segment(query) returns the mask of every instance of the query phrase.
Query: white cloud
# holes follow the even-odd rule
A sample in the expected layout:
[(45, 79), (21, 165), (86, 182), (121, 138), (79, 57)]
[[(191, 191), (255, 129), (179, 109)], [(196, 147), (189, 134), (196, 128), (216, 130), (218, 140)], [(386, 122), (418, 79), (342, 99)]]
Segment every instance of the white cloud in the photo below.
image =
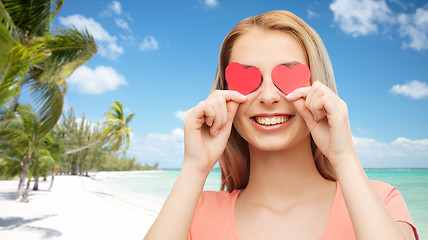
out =
[[(329, 5), (334, 14), (334, 21), (338, 24), (342, 31), (355, 37), (362, 36), (378, 32), (379, 27), (383, 27), (394, 24), (399, 31), (397, 32), (401, 37), (410, 39), (402, 44), (403, 48), (411, 48), (419, 51), (428, 49), (428, 4), (416, 9), (415, 14), (399, 13), (393, 12), (387, 5), (385, 0), (335, 0)], [(412, 3), (403, 3), (398, 0), (390, 0), (390, 2), (399, 6), (404, 9), (414, 6)], [(312, 11), (308, 10), (308, 17), (311, 18), (313, 14)]]
[(414, 4), (410, 2), (403, 2), (399, 0), (389, 0), (389, 2), (390, 2), (397, 5), (405, 10), (406, 10), (410, 7), (413, 7)]
[(425, 7), (416, 9), (415, 14), (398, 14), (398, 21), (400, 25), (400, 35), (403, 37), (409, 37), (410, 40), (409, 43), (403, 42), (403, 47), (406, 48), (408, 47), (417, 50), (423, 50), (428, 49), (428, 5), (425, 5)]
[(401, 85), (397, 84), (393, 86), (390, 90), (390, 92), (396, 95), (399, 94), (410, 97), (414, 99), (420, 99), (424, 98), (428, 96), (428, 86), (426, 83), (415, 80), (408, 83)]
[(111, 43), (98, 45), (98, 52), (101, 56), (106, 57), (112, 59), (117, 59), (122, 53), (123, 55), (124, 50), (122, 47), (117, 45), (117, 44), (113, 42)]
[(353, 138), (357, 153), (364, 167), (375, 168), (382, 168), (380, 167), (389, 168), (400, 167), (409, 168), (413, 167), (418, 168), (424, 168), (428, 167), (428, 139), (412, 140), (406, 138), (400, 137), (391, 142), (380, 142), (374, 139), (357, 137), (353, 136)]
[(344, 32), (353, 36), (353, 37), (362, 36), (377, 32), (379, 23), (394, 23), (393, 13), (386, 4), (385, 0), (335, 0), (329, 5), (334, 14), (334, 20)]
[(183, 121), (187, 113), (187, 111), (182, 111), (180, 110), (174, 113), (174, 115), (179, 119)]
[(117, 89), (121, 85), (126, 85), (127, 83), (124, 77), (116, 72), (112, 67), (98, 66), (94, 69), (84, 66), (82, 66), (75, 71), (74, 71), (72, 75), (67, 79), (67, 83), (71, 86), (71, 89), (82, 93), (89, 94), (99, 94)]
[(81, 15), (77, 14), (76, 15), (72, 15), (65, 17), (59, 17), (60, 24), (64, 26), (69, 27), (75, 26), (78, 30), (82, 31), (86, 28), (88, 31), (94, 38), (97, 43), (99, 48), (99, 52), (101, 56), (113, 59), (115, 59), (119, 56), (124, 52), (123, 48), (116, 44), (117, 39), (115, 36), (111, 36), (101, 25), (101, 24), (96, 21), (92, 18), (87, 18)]
[(113, 1), (113, 2), (109, 4), (108, 8), (102, 15), (111, 17), (114, 14), (118, 16), (121, 16), (121, 18), (115, 18), (114, 20), (116, 24), (116, 25), (125, 30), (126, 30), (131, 33), (132, 31), (127, 21), (126, 21), (122, 18), (123, 16), (127, 18), (130, 21), (132, 21), (132, 19), (128, 13), (124, 12), (122, 8), (121, 3), (117, 1)]
[(127, 22), (125, 20), (118, 18), (116, 18), (115, 21), (116, 25), (123, 29), (128, 30), (126, 31), (132, 32), (132, 31), (129, 26)]
[(371, 133), (371, 130), (360, 127), (357, 127), (356, 130), (358, 133), (364, 134)]
[(117, 1), (113, 1), (109, 6), (109, 9), (115, 13), (119, 15), (123, 12), (122, 11), (121, 3)]
[(116, 40), (117, 39), (113, 36), (112, 36), (102, 27), (100, 23), (96, 22), (93, 18), (87, 18), (81, 15), (78, 14), (72, 15), (65, 17), (59, 17), (60, 24), (64, 26), (70, 27), (74, 26), (78, 29), (80, 30), (84, 30), (86, 26), (88, 31), (92, 34), (95, 40), (110, 42), (112, 42)]
[(204, 4), (209, 7), (213, 8), (218, 6), (219, 4), (220, 3), (216, 0), (204, 0)]
[(142, 51), (151, 50), (157, 50), (158, 48), (158, 43), (154, 37), (149, 35), (147, 35), (144, 39), (140, 46), (140, 50)]
[(307, 11), (307, 15), (309, 19), (313, 19), (321, 17), (319, 16), (321, 15), (309, 9)]
[(144, 163), (155, 164), (153, 163), (158, 162), (162, 168), (177, 168), (181, 167), (183, 158), (184, 150), (184, 133), (182, 128), (176, 128), (168, 134), (162, 133), (150, 133), (141, 138), (141, 137), (133, 135), (131, 142), (131, 146), (128, 154), (135, 156), (140, 161)]

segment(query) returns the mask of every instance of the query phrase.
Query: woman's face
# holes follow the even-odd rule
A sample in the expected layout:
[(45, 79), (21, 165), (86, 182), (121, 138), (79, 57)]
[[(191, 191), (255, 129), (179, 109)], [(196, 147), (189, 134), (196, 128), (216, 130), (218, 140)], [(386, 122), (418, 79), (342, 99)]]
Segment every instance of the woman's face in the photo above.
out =
[(241, 136), (252, 146), (265, 151), (277, 151), (289, 148), (309, 137), (309, 131), (305, 122), (297, 112), (293, 105), (285, 99), (285, 95), (273, 84), (271, 76), (272, 69), (276, 66), (282, 64), (286, 65), (290, 67), (298, 63), (308, 65), (306, 59), (304, 51), (298, 40), (290, 34), (278, 31), (265, 31), (258, 29), (252, 29), (247, 33), (238, 38), (233, 47), (231, 54), (230, 62), (237, 62), (245, 66), (251, 66), (259, 69), (262, 76), (262, 82), (258, 89), (252, 92), (247, 95), (248, 100), (239, 107), (234, 120), (234, 126)]

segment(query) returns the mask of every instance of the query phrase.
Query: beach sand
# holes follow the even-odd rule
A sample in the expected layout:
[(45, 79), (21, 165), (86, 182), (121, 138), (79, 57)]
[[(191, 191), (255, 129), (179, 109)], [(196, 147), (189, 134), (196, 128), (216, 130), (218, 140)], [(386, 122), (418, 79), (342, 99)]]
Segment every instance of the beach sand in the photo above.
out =
[(163, 203), (158, 198), (154, 201), (149, 197), (144, 197), (118, 190), (119, 186), (111, 186), (98, 178), (107, 173), (92, 174), (94, 178), (74, 176), (56, 176), (51, 193), (47, 191), (51, 180), (46, 182), (40, 181), (39, 191), (31, 191), (28, 197), (29, 202), (25, 203), (14, 201), (18, 184), (18, 181), (0, 181), (0, 239), (4, 240), (29, 239), (33, 240), (46, 239), (142, 239), (152, 224)]

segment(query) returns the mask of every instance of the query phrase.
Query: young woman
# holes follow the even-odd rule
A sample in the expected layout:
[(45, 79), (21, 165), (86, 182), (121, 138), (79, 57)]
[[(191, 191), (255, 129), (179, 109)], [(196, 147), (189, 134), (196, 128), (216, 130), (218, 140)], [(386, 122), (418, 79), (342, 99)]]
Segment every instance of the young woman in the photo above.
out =
[[(383, 182), (371, 181), (367, 178), (355, 151), (349, 124), (347, 106), (337, 95), (331, 63), (324, 46), (317, 33), (298, 17), (287, 11), (273, 11), (241, 21), (226, 37), (221, 48), (218, 68), (211, 95), (187, 113), (184, 123), (185, 147), (182, 170), (164, 206), (147, 234), (146, 239), (341, 239), (418, 239), (417, 232), (409, 215), (404, 201), (397, 189)], [(222, 188), (228, 191), (202, 192), (207, 175), (219, 160), (222, 173)], [(308, 78), (310, 70), (310, 81), (298, 83), (303, 85), (293, 91), (292, 83), (298, 78)]]

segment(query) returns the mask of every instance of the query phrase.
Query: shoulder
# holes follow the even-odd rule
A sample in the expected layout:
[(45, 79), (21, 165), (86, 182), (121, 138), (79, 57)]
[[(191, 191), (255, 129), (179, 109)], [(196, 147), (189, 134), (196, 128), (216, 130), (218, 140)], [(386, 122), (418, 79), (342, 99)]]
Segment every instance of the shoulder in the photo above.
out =
[(233, 220), (233, 211), (237, 196), (239, 195), (239, 190), (236, 190), (231, 193), (224, 191), (215, 192), (213, 191), (206, 191), (202, 193), (197, 204), (192, 223), (190, 231), (191, 239), (230, 239), (229, 237), (231, 233), (231, 227)]
[(231, 193), (230, 193), (226, 191), (204, 191), (201, 195), (198, 202), (196, 212), (204, 212), (204, 214), (211, 212), (214, 214), (218, 213), (218, 211), (227, 211), (229, 207), (236, 198), (240, 191), (236, 190)]
[(405, 203), (404, 199), (402, 195), (397, 188), (387, 183), (381, 181), (371, 180), (372, 183), (379, 196), (389, 210), (390, 212), (399, 211), (405, 212), (407, 215), (407, 207)]
[(375, 180), (371, 180), (371, 182), (373, 186), (377, 192), (379, 196), (383, 199), (387, 197), (391, 194), (391, 192), (397, 191), (398, 192), (397, 188), (387, 183), (381, 181)]
[(215, 202), (222, 203), (227, 202), (235, 195), (235, 191), (231, 193), (230, 193), (226, 191), (203, 191), (201, 195), (199, 201), (199, 203), (210, 202)]
[(402, 195), (397, 188), (387, 183), (380, 181), (375, 181), (371, 180), (372, 183), (378, 194), (384, 203), (386, 207), (397, 222), (403, 222), (407, 223), (411, 226), (415, 236), (416, 236), (416, 239), (419, 239), (417, 231), (415, 226), (410, 216), (404, 199)]

